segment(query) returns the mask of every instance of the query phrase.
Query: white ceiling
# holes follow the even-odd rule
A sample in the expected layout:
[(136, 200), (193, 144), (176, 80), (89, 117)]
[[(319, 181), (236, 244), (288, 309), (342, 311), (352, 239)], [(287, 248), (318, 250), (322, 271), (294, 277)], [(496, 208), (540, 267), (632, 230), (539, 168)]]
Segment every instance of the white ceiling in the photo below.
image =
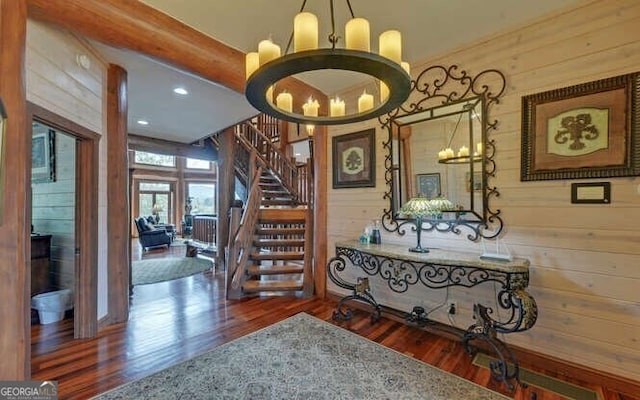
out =
[[(106, 58), (121, 65), (128, 71), (129, 91), (129, 131), (136, 134), (187, 143), (192, 142), (249, 117), (256, 113), (241, 94), (165, 66), (139, 55), (96, 45)], [(585, 0), (351, 0), (354, 14), (368, 19), (371, 25), (372, 51), (377, 50), (377, 36), (386, 29), (399, 29), (403, 36), (403, 59), (413, 64), (478, 39), (533, 20), (549, 12)], [(256, 51), (259, 40), (270, 37), (285, 50), (292, 28), (293, 18), (303, 3), (299, 0), (235, 0), (231, 1), (211, 0), (143, 0), (143, 2), (242, 52)], [(352, 76), (341, 74), (340, 78), (324, 74), (300, 77), (325, 93), (330, 94), (357, 83)], [(327, 36), (330, 30), (329, 0), (308, 0), (305, 10), (317, 14), (319, 19), (321, 47), (328, 47)], [(344, 24), (349, 15), (345, 0), (335, 0), (336, 32), (342, 36)], [(183, 86), (191, 92), (188, 96), (176, 96), (172, 91), (175, 86)], [(151, 124), (143, 128), (135, 122), (143, 117)]]

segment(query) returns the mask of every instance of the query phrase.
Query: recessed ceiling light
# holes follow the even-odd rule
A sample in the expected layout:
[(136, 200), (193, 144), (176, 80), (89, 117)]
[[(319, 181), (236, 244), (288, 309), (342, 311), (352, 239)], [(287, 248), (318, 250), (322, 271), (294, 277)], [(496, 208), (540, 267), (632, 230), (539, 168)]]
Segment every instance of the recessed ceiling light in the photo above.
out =
[(175, 93), (181, 95), (187, 95), (188, 93), (188, 92), (185, 88), (179, 87), (178, 87), (173, 90), (174, 92)]
[(139, 120), (136, 122), (140, 125), (149, 125), (149, 122), (145, 120)]

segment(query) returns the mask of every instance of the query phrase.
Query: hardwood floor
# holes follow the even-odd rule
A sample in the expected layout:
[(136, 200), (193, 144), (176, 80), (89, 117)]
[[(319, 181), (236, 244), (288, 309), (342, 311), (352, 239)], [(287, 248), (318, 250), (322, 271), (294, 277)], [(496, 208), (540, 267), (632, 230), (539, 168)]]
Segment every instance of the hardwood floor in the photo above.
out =
[[(130, 381), (138, 379), (195, 356), (215, 347), (301, 312), (305, 312), (330, 322), (335, 303), (329, 300), (282, 297), (275, 296), (232, 301), (224, 300), (224, 272), (209, 272), (173, 281), (135, 287), (131, 299), (130, 321), (102, 329), (96, 338), (88, 340), (73, 340), (73, 320), (66, 320), (49, 325), (32, 327), (32, 380), (58, 380), (60, 399), (85, 399)], [(538, 400), (561, 400), (560, 396), (535, 388), (518, 388), (514, 394), (510, 394), (490, 377), (488, 370), (474, 366), (461, 345), (431, 333), (384, 318), (372, 325), (366, 312), (357, 311), (351, 321), (337, 324), (369, 339), (516, 399), (529, 399), (535, 391)], [(131, 248), (134, 259), (184, 255), (185, 247), (174, 247), (141, 253), (135, 242)], [(596, 390), (603, 400), (640, 400), (640, 397), (622, 396), (605, 388), (574, 381), (574, 383)]]

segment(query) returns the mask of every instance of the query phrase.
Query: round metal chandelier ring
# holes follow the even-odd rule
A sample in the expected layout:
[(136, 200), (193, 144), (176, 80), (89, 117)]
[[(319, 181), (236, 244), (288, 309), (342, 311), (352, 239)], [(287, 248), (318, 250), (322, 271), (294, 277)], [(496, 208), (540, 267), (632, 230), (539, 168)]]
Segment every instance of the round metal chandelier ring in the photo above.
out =
[[(410, 92), (411, 80), (408, 74), (399, 64), (377, 54), (363, 51), (339, 49), (321, 49), (315, 50), (303, 51), (282, 56), (263, 65), (250, 76), (246, 83), (245, 95), (252, 106), (262, 112), (273, 116), (279, 119), (297, 123), (319, 125), (333, 125), (357, 122), (374, 118), (389, 112), (398, 107), (406, 100)], [(277, 108), (275, 104), (268, 101), (266, 95), (268, 89), (282, 79), (303, 72), (329, 69), (346, 70), (363, 73), (383, 81), (389, 89), (389, 96), (386, 102), (363, 112), (336, 117), (326, 116), (314, 117), (296, 113), (290, 113), (281, 109)]]

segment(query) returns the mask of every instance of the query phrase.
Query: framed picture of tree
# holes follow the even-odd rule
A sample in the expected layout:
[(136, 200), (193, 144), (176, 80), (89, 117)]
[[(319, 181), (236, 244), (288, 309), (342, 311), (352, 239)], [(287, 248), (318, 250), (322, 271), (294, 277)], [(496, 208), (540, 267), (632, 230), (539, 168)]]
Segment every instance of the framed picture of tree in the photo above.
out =
[(332, 138), (333, 174), (333, 188), (375, 187), (375, 129), (370, 129)]

